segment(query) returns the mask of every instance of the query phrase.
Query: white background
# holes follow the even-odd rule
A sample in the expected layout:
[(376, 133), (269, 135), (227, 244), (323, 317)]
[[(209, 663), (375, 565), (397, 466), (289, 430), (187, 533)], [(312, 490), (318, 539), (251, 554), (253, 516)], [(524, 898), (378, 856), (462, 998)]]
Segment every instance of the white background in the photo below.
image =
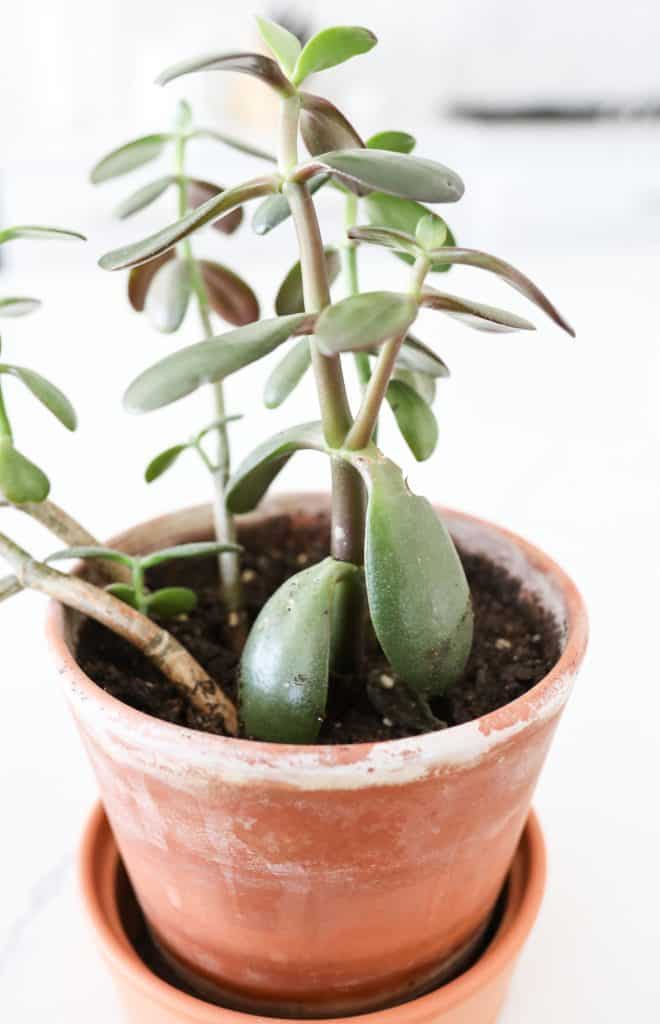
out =
[[(654, 121), (536, 126), (486, 126), (447, 120), (442, 113), (454, 102), (597, 101), (636, 104), (657, 96), (658, 13), (652, 4), (618, 4), (410, 3), (404, 12), (375, 3), (335, 4), (335, 21), (361, 21), (377, 30), (382, 43), (358, 64), (319, 76), (316, 88), (334, 95), (365, 134), (385, 127), (408, 128), (419, 137), (419, 152), (443, 161), (463, 174), (467, 188), (462, 204), (445, 212), (462, 243), (495, 252), (523, 268), (550, 294), (579, 332), (574, 343), (502, 285), (476, 270), (458, 268), (438, 285), (530, 315), (539, 326), (536, 335), (484, 337), (427, 312), (419, 329), (451, 365), (452, 377), (439, 388), (440, 444), (431, 462), (415, 466), (388, 424), (382, 444), (409, 469), (411, 486), (435, 499), (506, 524), (545, 548), (572, 574), (587, 599), (592, 623), (591, 652), (558, 734), (536, 801), (546, 831), (550, 860), (549, 885), (541, 917), (518, 970), (503, 1024), (652, 1020), (660, 991), (656, 963), (658, 928), (657, 722), (659, 711), (657, 656), (659, 474), (660, 129)], [(96, 190), (85, 182), (89, 165), (103, 152), (135, 134), (166, 130), (178, 89), (158, 90), (149, 83), (163, 65), (188, 54), (254, 42), (240, 5), (189, 3), (164, 14), (164, 4), (116, 2), (109, 6), (69, 1), (26, 5), (9, 15), (2, 61), (3, 161), (0, 201), (4, 222), (57, 222), (88, 234), (88, 246), (16, 243), (3, 249), (2, 294), (36, 294), (45, 301), (39, 315), (3, 325), (4, 355), (38, 368), (66, 388), (80, 413), (81, 431), (71, 437), (15, 388), (7, 391), (19, 446), (49, 471), (55, 498), (101, 537), (164, 510), (205, 499), (205, 481), (192, 457), (150, 489), (140, 481), (145, 462), (160, 447), (182, 438), (209, 413), (202, 395), (140, 421), (121, 413), (121, 392), (136, 373), (180, 342), (200, 340), (193, 315), (176, 339), (160, 337), (125, 305), (123, 275), (107, 275), (94, 266), (100, 252), (155, 229), (174, 215), (166, 199), (131, 223), (113, 223), (110, 211), (120, 198), (161, 171), (154, 166)], [(81, 918), (71, 865), (80, 829), (94, 797), (95, 786), (62, 702), (42, 636), (43, 602), (24, 594), (0, 609), (3, 663), (0, 733), (0, 788), (4, 818), (0, 881), (0, 986), (6, 1019), (28, 1024), (43, 1020), (119, 1022), (118, 1007)], [(253, 283), (268, 314), (277, 285), (294, 256), (289, 226), (260, 241), (246, 227), (234, 241), (208, 232), (194, 242), (199, 251), (234, 265)], [(190, 82), (198, 119), (273, 144), (271, 109), (246, 80), (209, 75)], [(307, 381), (281, 411), (267, 412), (257, 401), (266, 374), (262, 364), (229, 381), (230, 410), (247, 413), (233, 433), (237, 457), (280, 426), (314, 416), (314, 398)], [(195, 170), (226, 185), (256, 171), (253, 163), (220, 148), (200, 146), (190, 154)], [(374, 250), (362, 259), (365, 287), (402, 287), (404, 266)], [(324, 487), (323, 461), (303, 456), (290, 464), (278, 487)], [(58, 546), (16, 513), (3, 513), (4, 527), (39, 554)], [(324, 231), (329, 242), (339, 231), (335, 196), (321, 200)], [(322, 25), (321, 4), (306, 4), (306, 11)]]

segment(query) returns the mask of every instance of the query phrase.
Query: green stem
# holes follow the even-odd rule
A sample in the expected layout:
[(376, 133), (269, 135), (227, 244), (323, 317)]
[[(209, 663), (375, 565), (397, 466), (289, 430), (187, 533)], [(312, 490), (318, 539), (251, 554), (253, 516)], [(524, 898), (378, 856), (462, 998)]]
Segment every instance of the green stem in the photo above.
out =
[(12, 440), (12, 432), (11, 427), (6, 410), (2, 389), (0, 386), (0, 437), (4, 437), (10, 441)]
[[(231, 468), (230, 447), (227, 426), (222, 422), (217, 429), (217, 449), (215, 462), (210, 468), (214, 490), (213, 510), (215, 535), (218, 542), (232, 544), (236, 542), (236, 526), (227, 506), (225, 491)], [(223, 601), (230, 613), (230, 623), (232, 613), (240, 613), (243, 605), (240, 559), (238, 552), (229, 551), (218, 554), (220, 590)], [(197, 303), (204, 336), (208, 340), (214, 336), (207, 290), (198, 262), (194, 257), (190, 239), (185, 239), (180, 246), (181, 256), (188, 264), (191, 284)], [(188, 203), (186, 183), (184, 178), (186, 137), (181, 135), (177, 139), (175, 149), (175, 172), (179, 180), (179, 217), (183, 217), (188, 211)], [(219, 420), (226, 416), (223, 383), (219, 381), (211, 385), (216, 415)]]
[[(357, 223), (358, 205), (358, 198), (354, 193), (346, 195), (344, 217), (346, 233), (341, 249), (342, 268), (347, 296), (353, 296), (359, 294), (359, 286), (357, 246), (348, 236), (348, 230)], [(364, 352), (354, 352), (354, 361), (359, 381), (363, 394), (371, 376), (371, 366), (368, 354)]]
[[(383, 401), (396, 364), (401, 345), (406, 335), (405, 333), (388, 340), (382, 346), (370, 380), (365, 391), (360, 409), (353, 425), (346, 439), (345, 447), (350, 450), (360, 450), (367, 446), (372, 439), (377, 423)], [(409, 292), (413, 297), (418, 298), (425, 277), (429, 268), (429, 260), (422, 255), (417, 258), (413, 267)]]

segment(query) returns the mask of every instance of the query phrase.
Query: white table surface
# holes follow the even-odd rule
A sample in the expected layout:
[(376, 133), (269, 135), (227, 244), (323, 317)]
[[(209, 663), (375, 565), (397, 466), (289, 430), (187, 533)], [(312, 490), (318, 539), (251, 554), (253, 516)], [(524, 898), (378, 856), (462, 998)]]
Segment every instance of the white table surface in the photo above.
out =
[[(579, 330), (573, 343), (537, 316), (537, 336), (492, 340), (425, 317), (454, 373), (438, 397), (441, 443), (433, 461), (410, 469), (411, 485), (442, 501), (505, 523), (545, 548), (575, 577), (589, 605), (593, 635), (587, 662), (556, 738), (536, 799), (549, 847), (549, 883), (540, 918), (519, 965), (502, 1024), (603, 1024), (656, 1019), (660, 984), (657, 963), (660, 842), (658, 822), (658, 629), (660, 486), (660, 341), (657, 328), (660, 297), (660, 145), (648, 130), (614, 128), (487, 136), (474, 129), (454, 129), (444, 159), (464, 170), (473, 199), (453, 217), (464, 243), (490, 248), (525, 268), (551, 294)], [(3, 669), (0, 727), (0, 785), (3, 818), (0, 884), (0, 980), (2, 1019), (23, 1024), (51, 1021), (120, 1024), (119, 1006), (81, 914), (73, 867), (78, 838), (96, 789), (61, 696), (42, 635), (43, 601), (23, 594), (0, 609)], [(56, 481), (53, 496), (102, 536), (166, 508), (204, 500), (204, 483), (192, 461), (150, 490), (139, 482), (144, 462), (155, 450), (175, 439), (182, 406), (142, 421), (129, 420), (119, 410), (118, 397), (129, 378), (172, 346), (123, 307), (120, 280), (95, 270), (83, 247), (31, 265), (24, 248), (6, 272), (5, 292), (23, 281), (48, 302), (42, 314), (5, 330), (5, 349), (68, 385), (81, 413), (83, 432), (71, 439), (12, 392), (17, 432), (28, 454), (39, 456)], [(276, 414), (250, 408), (264, 369), (256, 368), (231, 381), (230, 409), (251, 409), (247, 423), (235, 432), (240, 455), (265, 431), (310, 415), (313, 399), (303, 393)], [(112, 199), (86, 196), (82, 216), (74, 217), (78, 201), (62, 192), (70, 224), (90, 222), (93, 252), (140, 233), (139, 225), (94, 230)], [(459, 268), (450, 289), (527, 312), (524, 301), (478, 272)], [(307, 456), (291, 463), (280, 486), (325, 486), (325, 467)], [(17, 514), (3, 512), (5, 526), (38, 553), (57, 547)], [(267, 240), (251, 259), (253, 279), (264, 282), (284, 242)], [(400, 266), (384, 256), (385, 287), (400, 282)], [(396, 458), (408, 459), (395, 440), (385, 441)], [(254, 251), (247, 232), (238, 253)]]

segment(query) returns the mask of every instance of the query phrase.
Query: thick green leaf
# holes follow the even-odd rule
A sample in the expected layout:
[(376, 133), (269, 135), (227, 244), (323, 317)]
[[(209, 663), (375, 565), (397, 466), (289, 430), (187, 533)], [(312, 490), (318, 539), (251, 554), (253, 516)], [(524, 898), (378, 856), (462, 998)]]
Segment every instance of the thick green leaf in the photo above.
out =
[(408, 133), (394, 130), (378, 132), (370, 137), (366, 143), (367, 148), (373, 149), (384, 150), (406, 154), (411, 153), (415, 147), (416, 141), (414, 137)]
[(389, 383), (386, 396), (402, 435), (417, 461), (424, 461), (433, 454), (438, 441), (438, 426), (434, 415), (425, 399), (411, 386), (400, 379), (392, 379)]
[(343, 181), (353, 183), (369, 189), (406, 198), (429, 202), (454, 202), (460, 199), (464, 190), (463, 182), (457, 174), (442, 164), (410, 155), (371, 149), (355, 149), (326, 153), (317, 157), (306, 167), (299, 169), (303, 178), (324, 170), (329, 171)]
[(397, 367), (394, 372), (394, 379), (402, 381), (415, 391), (430, 406), (432, 405), (436, 395), (437, 385), (437, 378), (428, 374)]
[(368, 292), (347, 298), (325, 309), (319, 317), (314, 331), (320, 350), (329, 355), (347, 351), (358, 351), (368, 349), (386, 340), (403, 334), (416, 318), (418, 309), (416, 301), (406, 293), (382, 292)]
[(105, 588), (106, 592), (110, 594), (136, 610), (139, 610), (139, 602), (134, 588), (128, 584), (117, 582), (108, 584)]
[(296, 451), (306, 450), (326, 451), (322, 427), (320, 422), (309, 422), (286, 429), (263, 442), (248, 455), (233, 473), (226, 487), (227, 508), (233, 513), (249, 512), (256, 507), (273, 480)]
[[(414, 239), (417, 226), (421, 218), (428, 215), (431, 211), (420, 203), (379, 192), (372, 192), (365, 198), (365, 207), (371, 226), (385, 227), (402, 232)], [(450, 268), (449, 264), (433, 262), (431, 268), (432, 272), (447, 272)], [(456, 246), (455, 237), (445, 222), (447, 234), (445, 244), (449, 246)], [(404, 252), (397, 253), (405, 262), (412, 263), (414, 258), (409, 249)]]
[(243, 326), (258, 320), (260, 311), (258, 300), (249, 285), (230, 269), (214, 261), (202, 260), (199, 264), (210, 304), (216, 314), (229, 323), (236, 326)]
[(77, 419), (75, 411), (69, 400), (57, 387), (44, 377), (32, 370), (20, 366), (5, 364), (0, 364), (0, 374), (10, 375), (20, 380), (43, 405), (70, 431), (75, 431), (77, 424)]
[(118, 176), (125, 174), (158, 158), (167, 144), (174, 140), (175, 136), (170, 133), (159, 133), (138, 138), (112, 151), (95, 164), (90, 174), (91, 183), (97, 184)]
[(344, 115), (328, 100), (309, 93), (301, 93), (300, 129), (306, 147), (311, 155), (315, 156), (330, 151), (362, 147), (364, 144), (360, 136)]
[(175, 259), (175, 251), (169, 250), (148, 262), (132, 268), (129, 272), (127, 288), (129, 303), (138, 312), (143, 312), (145, 305), (146, 297), (153, 279), (160, 268), (169, 261)]
[(196, 608), (198, 602), (196, 594), (191, 589), (184, 587), (166, 587), (158, 590), (147, 596), (146, 603), (146, 608), (149, 615), (154, 615), (164, 619), (173, 617), (183, 614), (188, 614)]
[[(258, 235), (264, 235), (289, 218), (291, 214), (288, 198), (282, 192), (271, 195), (258, 206), (253, 216), (252, 223), (252, 229)], [(329, 179), (329, 174), (322, 173), (311, 178), (307, 183), (309, 192), (314, 195)]]
[(392, 228), (376, 226), (369, 227), (365, 226), (353, 226), (347, 232), (350, 239), (362, 243), (371, 244), (394, 250), (399, 253), (407, 253), (413, 261), (420, 253), (420, 248), (413, 237), (399, 230)]
[(355, 26), (337, 26), (320, 31), (308, 41), (297, 60), (292, 78), (295, 85), (300, 85), (303, 80), (311, 74), (337, 65), (371, 50), (377, 43), (377, 37), (367, 29)]
[(276, 157), (271, 153), (253, 145), (220, 132), (209, 129), (201, 128), (195, 130), (190, 137), (197, 138), (207, 138), (218, 142), (245, 154), (261, 159), (265, 160), (271, 163), (276, 163)]
[(5, 437), (0, 439), (0, 492), (10, 502), (17, 504), (28, 502), (41, 502), (47, 498), (50, 488), (49, 480), (39, 468), (14, 448), (11, 440)]
[(34, 298), (22, 297), (8, 297), (0, 300), (0, 317), (8, 317), (15, 318), (30, 314), (40, 308), (41, 304), (40, 300)]
[(256, 77), (282, 95), (292, 95), (296, 91), (273, 59), (258, 53), (244, 52), (233, 52), (203, 56), (178, 63), (166, 69), (156, 80), (157, 84), (164, 85), (182, 76), (192, 73), (211, 71), (232, 71)]
[(195, 391), (203, 384), (221, 380), (242, 367), (265, 356), (298, 330), (304, 327), (308, 319), (303, 313), (295, 316), (265, 320), (236, 329), (210, 340), (186, 347), (172, 354), (146, 370), (129, 386), (124, 398), (124, 405), (128, 412), (139, 413), (151, 411), (167, 405)]
[(317, 737), (325, 714), (330, 667), (332, 603), (336, 585), (342, 581), (359, 577), (360, 569), (349, 563), (328, 558), (288, 579), (263, 607), (250, 632), (241, 660), (239, 686), (240, 711), (247, 735), (271, 742), (312, 743)]
[(0, 245), (8, 241), (21, 239), (28, 240), (78, 240), (87, 241), (86, 236), (77, 232), (50, 226), (21, 225), (10, 227), (0, 231)]
[(122, 564), (129, 567), (133, 567), (134, 559), (129, 555), (120, 551), (102, 546), (96, 545), (79, 545), (59, 550), (47, 557), (46, 562), (50, 562), (74, 559), (102, 559)]
[(286, 28), (266, 18), (256, 15), (256, 21), (262, 38), (277, 60), (287, 76), (292, 75), (302, 48), (299, 39)]
[(449, 377), (449, 370), (443, 360), (426, 345), (408, 332), (404, 340), (397, 359), (397, 366), (409, 370), (426, 374), (434, 378)]
[(296, 387), (311, 365), (311, 352), (308, 338), (301, 338), (276, 365), (267, 379), (264, 390), (264, 403), (268, 409), (273, 409), (279, 407)]
[[(216, 196), (221, 194), (224, 190), (218, 186), (201, 179), (187, 178), (187, 193), (188, 203), (191, 208), (196, 208)], [(240, 205), (227, 214), (211, 224), (211, 227), (225, 234), (231, 235), (238, 229), (243, 219), (243, 209)]]
[(146, 296), (145, 312), (150, 322), (155, 329), (163, 333), (174, 333), (181, 325), (185, 317), (192, 291), (190, 268), (186, 260), (175, 259), (167, 262), (156, 271)]
[(178, 178), (174, 175), (165, 175), (141, 187), (125, 199), (115, 210), (115, 215), (120, 219), (125, 219), (145, 208), (158, 199), (168, 188), (177, 183)]
[(455, 319), (475, 329), (488, 332), (501, 333), (519, 330), (535, 330), (534, 325), (529, 321), (513, 313), (494, 307), (437, 291), (427, 286), (422, 290), (421, 301), (422, 306), (443, 312)]
[(501, 278), (545, 312), (555, 323), (569, 334), (574, 337), (575, 333), (573, 329), (541, 290), (525, 275), (510, 264), (494, 256), (480, 251), (462, 248), (446, 247), (432, 253), (433, 260), (441, 260), (447, 264), (463, 264), (480, 268), (492, 272)]
[(473, 626), (469, 589), (461, 563), (448, 532), (427, 500), (410, 493), (400, 470), (388, 460), (382, 457), (374, 459), (360, 458), (357, 464), (365, 479), (369, 493), (366, 528), (365, 575), (371, 619), (378, 639), (395, 672), (425, 697), (441, 695), (461, 678), (470, 652)]
[[(286, 315), (303, 312), (305, 307), (304, 301), (303, 284), (301, 265), (298, 260), (291, 268), (284, 279), (278, 291), (275, 302), (275, 309), (278, 315)], [(336, 248), (328, 246), (324, 249), (326, 272), (329, 284), (332, 285), (341, 272), (341, 261), (339, 253)]]
[(447, 226), (442, 218), (433, 213), (429, 213), (420, 218), (416, 226), (415, 235), (416, 240), (421, 249), (427, 252), (437, 249), (443, 246), (447, 243)]
[(151, 460), (145, 471), (145, 479), (147, 483), (151, 483), (164, 474), (177, 460), (180, 455), (188, 449), (189, 445), (185, 444), (178, 444), (170, 447), (162, 451)]
[(162, 254), (197, 230), (250, 199), (261, 197), (273, 192), (275, 185), (272, 178), (264, 177), (255, 179), (223, 192), (189, 213), (181, 219), (144, 240), (122, 247), (104, 255), (99, 261), (99, 265), (105, 270), (114, 270), (123, 269), (145, 263)]
[(225, 552), (239, 552), (243, 549), (239, 545), (212, 541), (207, 542), (196, 542), (186, 543), (159, 550), (148, 554), (140, 558), (141, 567), (145, 570), (166, 562), (181, 559), (207, 557)]

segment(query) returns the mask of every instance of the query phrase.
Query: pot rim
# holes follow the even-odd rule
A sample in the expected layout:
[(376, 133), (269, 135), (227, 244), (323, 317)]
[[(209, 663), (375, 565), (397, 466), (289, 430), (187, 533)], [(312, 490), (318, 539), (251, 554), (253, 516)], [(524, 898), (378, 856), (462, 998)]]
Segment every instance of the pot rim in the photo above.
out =
[[(201, 1024), (217, 1024), (220, 1018), (227, 1024), (246, 1024), (268, 1020), (276, 1024), (299, 1024), (302, 1018), (268, 1017), (213, 1005), (186, 993), (160, 978), (144, 964), (124, 931), (116, 898), (116, 877), (121, 858), (102, 804), (97, 802), (90, 813), (84, 829), (78, 857), (78, 877), (85, 909), (106, 959), (117, 975), (152, 1001)], [(509, 890), (503, 917), (490, 943), (475, 963), (457, 978), (424, 995), (388, 1008), (345, 1017), (317, 1018), (315, 1024), (373, 1024), (377, 1022), (413, 1024), (419, 1018), (427, 1020), (464, 1002), (512, 967), (536, 919), (542, 901), (546, 878), (546, 850), (542, 830), (535, 812), (531, 811), (517, 848), (509, 875)]]
[[(107, 736), (108, 728), (120, 729), (124, 737), (133, 736), (132, 746), (157, 749), (164, 760), (170, 760), (178, 739), (183, 742), (188, 762), (204, 771), (221, 760), (225, 773), (233, 768), (237, 778), (263, 779), (295, 786), (306, 785), (341, 788), (408, 781), (438, 767), (458, 768), (469, 765), (519, 732), (557, 715), (565, 703), (587, 644), (588, 628), (586, 608), (577, 587), (560, 566), (534, 545), (505, 528), (461, 511), (437, 508), (449, 528), (462, 526), (493, 537), (519, 553), (538, 576), (550, 581), (561, 599), (566, 619), (565, 642), (560, 657), (549, 673), (522, 696), (483, 716), (458, 725), (412, 737), (350, 744), (280, 744), (211, 734), (167, 722), (133, 708), (107, 693), (80, 668), (67, 641), (67, 609), (51, 600), (45, 629), (61, 676), (69, 683), (69, 694), (87, 717), (98, 712), (98, 733)], [(176, 511), (146, 521), (112, 538), (109, 544), (126, 544), (138, 529), (146, 529), (155, 536), (162, 529), (183, 531), (187, 523), (190, 534), (201, 533), (206, 520), (211, 523), (210, 505), (202, 505)], [(288, 511), (328, 505), (328, 494), (320, 492), (281, 493), (263, 502), (256, 511), (238, 519), (246, 523)]]

